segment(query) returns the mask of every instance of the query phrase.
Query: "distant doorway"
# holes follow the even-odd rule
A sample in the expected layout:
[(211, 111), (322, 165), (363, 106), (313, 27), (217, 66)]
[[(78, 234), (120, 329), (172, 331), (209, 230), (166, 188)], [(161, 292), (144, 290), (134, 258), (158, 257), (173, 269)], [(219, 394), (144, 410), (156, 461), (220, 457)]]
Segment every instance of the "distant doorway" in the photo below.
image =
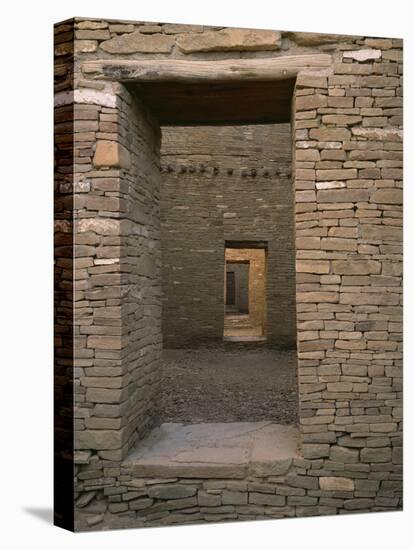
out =
[(227, 269), (226, 288), (226, 313), (231, 307), (236, 309), (235, 294), (235, 272)]
[(235, 247), (226, 246), (225, 253), (224, 298), (224, 340), (235, 341), (258, 341), (266, 339), (266, 262), (267, 250), (265, 244), (255, 248), (247, 248), (249, 243), (244, 243), (243, 248), (239, 245)]
[(228, 260), (226, 263), (226, 288), (225, 313), (228, 314), (240, 315), (249, 313), (249, 279), (250, 261), (236, 261)]

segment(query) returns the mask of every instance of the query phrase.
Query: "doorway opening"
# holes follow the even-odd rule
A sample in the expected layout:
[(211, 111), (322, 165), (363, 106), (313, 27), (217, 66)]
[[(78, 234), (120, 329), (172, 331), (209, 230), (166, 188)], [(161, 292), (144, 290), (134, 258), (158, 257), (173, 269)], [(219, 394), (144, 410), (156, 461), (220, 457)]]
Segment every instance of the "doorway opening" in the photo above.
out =
[[(161, 129), (159, 148), (151, 166), (159, 163), (160, 174), (151, 221), (160, 220), (158, 235), (151, 242), (150, 252), (159, 247), (161, 259), (158, 265), (161, 278), (151, 278), (150, 261), (145, 275), (154, 301), (159, 297), (162, 344), (160, 392), (154, 410), (160, 424), (186, 424), (260, 422), (295, 425), (298, 416), (297, 385), (295, 299), (294, 192), (291, 174), (292, 157), (290, 113), (294, 82), (284, 81), (277, 84), (263, 83), (241, 87), (227, 83), (214, 86), (214, 90), (200, 85), (142, 86), (136, 88), (136, 99), (146, 105)], [(139, 167), (146, 167), (149, 159), (140, 159)], [(257, 93), (262, 96), (262, 102), (257, 101)], [(176, 109), (171, 109), (171, 101), (176, 103)]]
[(224, 311), (224, 326), (223, 337), (224, 341), (241, 342), (266, 341), (266, 275), (267, 253), (266, 243), (229, 243), (225, 248), (224, 299), (225, 306)]

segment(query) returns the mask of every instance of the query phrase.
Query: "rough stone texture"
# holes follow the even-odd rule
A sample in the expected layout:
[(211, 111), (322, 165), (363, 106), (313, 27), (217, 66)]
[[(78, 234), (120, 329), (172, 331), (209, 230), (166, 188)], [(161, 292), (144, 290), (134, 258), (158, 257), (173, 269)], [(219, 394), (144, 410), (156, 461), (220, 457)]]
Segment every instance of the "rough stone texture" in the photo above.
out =
[(342, 35), (332, 34), (315, 33), (301, 32), (288, 32), (284, 34), (298, 45), (301, 46), (307, 46), (311, 47), (329, 44), (337, 44), (347, 37)]
[(139, 32), (132, 32), (123, 34), (102, 42), (99, 47), (104, 51), (111, 54), (151, 53), (166, 53), (170, 52), (174, 43), (173, 38), (163, 35), (150, 35)]
[(352, 59), (359, 62), (370, 61), (380, 59), (382, 54), (381, 50), (377, 49), (360, 49), (362, 50), (348, 51), (343, 52), (343, 59)]
[(274, 31), (259, 31), (247, 29), (221, 29), (223, 30), (192, 34), (185, 34), (177, 40), (177, 45), (181, 51), (187, 54), (198, 52), (235, 51), (246, 51), (277, 50), (281, 48), (281, 33)]
[[(111, 58), (117, 47), (123, 59), (223, 59), (232, 54), (214, 50), (214, 45), (193, 55), (173, 47), (187, 34), (199, 37), (218, 30), (188, 29), (188, 33), (168, 34), (164, 24), (151, 23), (150, 35), (141, 31), (142, 23), (126, 22), (135, 29), (110, 29), (114, 22), (74, 19), (55, 26), (55, 75), (56, 107), (55, 125), (56, 311), (56, 463), (61, 483), (57, 487), (56, 522), (73, 529), (73, 497), (80, 499), (76, 514), (76, 529), (100, 529), (271, 517), (301, 516), (401, 509), (402, 503), (402, 351), (401, 270), (402, 252), (402, 40), (284, 32), (282, 55), (273, 41), (265, 46), (269, 31), (254, 31), (255, 45), (233, 44), (234, 62), (248, 46), (254, 59), (324, 51), (331, 53), (331, 66), (325, 71), (306, 71), (298, 77), (292, 107), (293, 167), (297, 266), (296, 288), (300, 418), (300, 457), (285, 459), (280, 470), (257, 469), (248, 476), (237, 468), (222, 469), (220, 479), (208, 478), (199, 470), (196, 478), (180, 478), (168, 470), (164, 479), (137, 475), (124, 460), (130, 447), (150, 428), (156, 412), (161, 326), (159, 219), (159, 130), (143, 106), (120, 83), (91, 77), (83, 68), (83, 61)], [(130, 154), (130, 166), (93, 166), (97, 141), (119, 142)], [(194, 486), (197, 495), (171, 499), (150, 498), (148, 489), (157, 485)], [(322, 202), (318, 194), (327, 190), (345, 190), (346, 202)], [(343, 478), (354, 482), (354, 490), (336, 490), (339, 484), (322, 478)], [(78, 441), (90, 441), (90, 449), (74, 448), (73, 417)], [(107, 340), (88, 340), (90, 336), (107, 336), (121, 348), (103, 346)], [(318, 482), (320, 489), (297, 485), (296, 478)], [(73, 468), (70, 457), (75, 456), (75, 494), (71, 493)], [(259, 493), (279, 497), (256, 503)], [(234, 504), (224, 504), (232, 492)], [(88, 503), (84, 494), (95, 493)], [(105, 434), (94, 440), (97, 430)], [(283, 233), (272, 227), (277, 238)], [(256, 51), (257, 42), (266, 50)], [(72, 514), (66, 522), (61, 514)]]
[(123, 146), (116, 142), (105, 140), (97, 140), (95, 154), (93, 158), (93, 165), (98, 168), (105, 167), (111, 167), (130, 168), (130, 156), (128, 151)]

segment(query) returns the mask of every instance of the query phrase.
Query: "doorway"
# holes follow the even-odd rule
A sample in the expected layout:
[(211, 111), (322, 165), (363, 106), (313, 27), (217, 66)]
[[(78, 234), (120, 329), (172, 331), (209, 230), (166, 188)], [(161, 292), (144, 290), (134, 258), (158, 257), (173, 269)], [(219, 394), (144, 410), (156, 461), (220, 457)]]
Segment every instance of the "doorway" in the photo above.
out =
[(239, 243), (237, 248), (225, 247), (225, 275), (224, 279), (225, 293), (224, 324), (223, 337), (225, 341), (239, 342), (260, 341), (266, 341), (266, 322), (267, 300), (266, 291), (267, 251), (265, 243), (261, 243), (262, 248), (247, 248), (255, 244)]

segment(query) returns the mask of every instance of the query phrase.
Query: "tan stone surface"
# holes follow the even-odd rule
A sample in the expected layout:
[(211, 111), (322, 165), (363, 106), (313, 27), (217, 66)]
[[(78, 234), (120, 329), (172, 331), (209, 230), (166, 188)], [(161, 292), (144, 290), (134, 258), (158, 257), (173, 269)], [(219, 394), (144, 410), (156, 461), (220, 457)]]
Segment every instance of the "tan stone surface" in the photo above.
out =
[(260, 475), (282, 475), (287, 471), (297, 451), (297, 430), (292, 426), (284, 426), (267, 422), (245, 423), (217, 423), (188, 425), (167, 423), (152, 431), (149, 437), (141, 443), (128, 458), (127, 463), (137, 474), (143, 471), (161, 477), (176, 475), (183, 477), (196, 477), (201, 476), (214, 478), (231, 477), (243, 477), (248, 469)]
[(373, 60), (380, 59), (382, 54), (381, 50), (377, 49), (361, 49), (359, 50), (351, 50), (343, 52), (343, 58), (347, 58), (355, 60), (360, 62), (369, 61)]
[(319, 481), (321, 490), (334, 491), (354, 491), (354, 481), (351, 479), (343, 477), (320, 477)]
[[(301, 46), (308, 46), (310, 47), (328, 44), (338, 43), (346, 40), (348, 38), (344, 35), (303, 32), (288, 32), (283, 34)], [(353, 37), (347, 37), (351, 39)]]
[(205, 32), (201, 34), (187, 35), (180, 36), (177, 40), (177, 45), (181, 51), (187, 54), (195, 52), (232, 51), (243, 51), (276, 50), (280, 49), (281, 43), (281, 34), (276, 31), (265, 30), (235, 29), (231, 28), (218, 31)]
[(145, 53), (169, 53), (171, 50), (174, 43), (174, 38), (169, 36), (160, 34), (148, 35), (136, 31), (131, 33), (126, 33), (112, 38), (101, 43), (100, 48), (107, 53), (116, 54)]
[(93, 163), (95, 167), (118, 167), (128, 169), (130, 166), (130, 157), (129, 153), (122, 145), (115, 141), (98, 140), (96, 144), (96, 150), (93, 159)]

